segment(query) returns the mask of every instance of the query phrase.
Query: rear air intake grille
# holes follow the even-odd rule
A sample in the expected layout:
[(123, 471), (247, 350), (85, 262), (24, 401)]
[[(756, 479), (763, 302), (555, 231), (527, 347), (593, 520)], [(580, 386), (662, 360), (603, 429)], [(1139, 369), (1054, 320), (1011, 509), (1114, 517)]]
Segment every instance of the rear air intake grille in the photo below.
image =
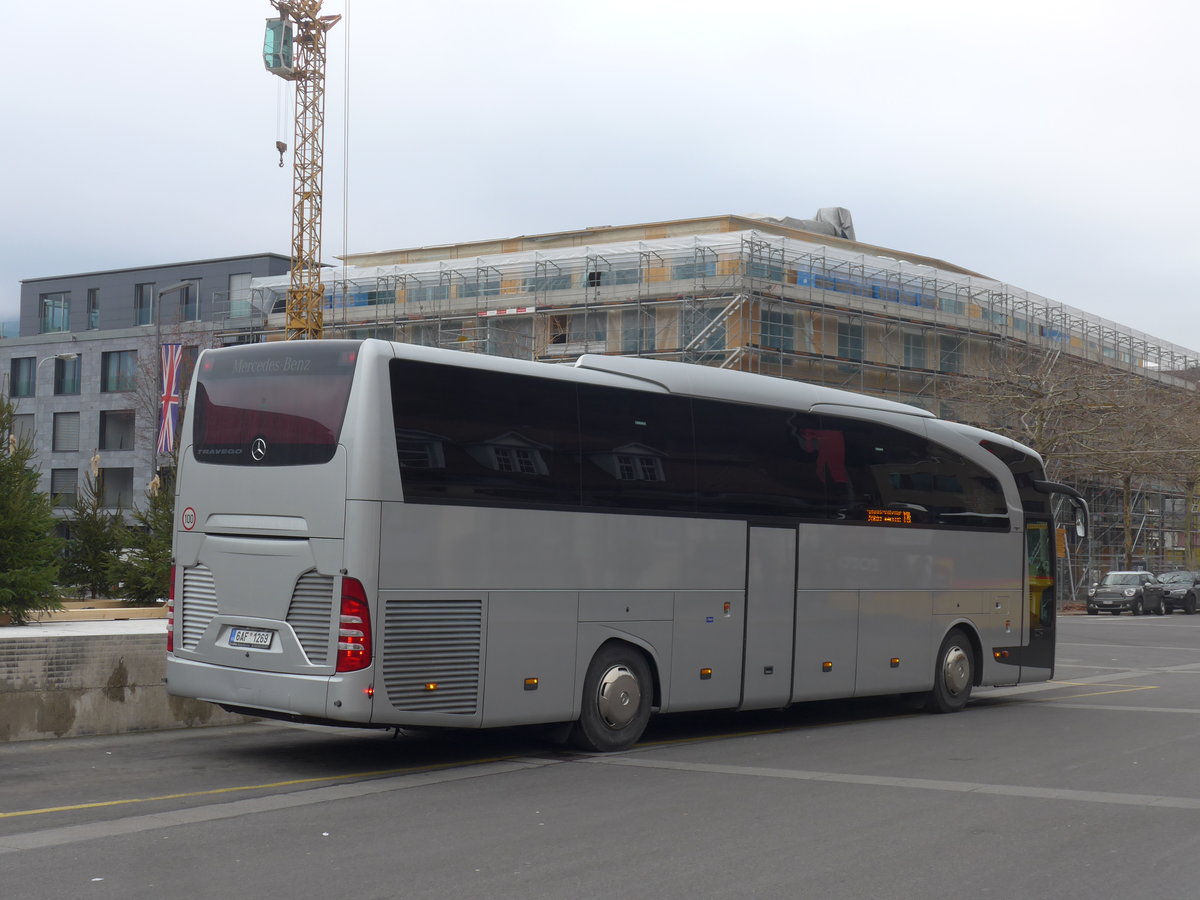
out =
[(333, 576), (324, 575), (311, 571), (301, 576), (294, 589), (286, 619), (295, 632), (310, 662), (323, 665), (328, 659), (331, 636), (333, 597)]
[(385, 616), (385, 633), (382, 668), (389, 702), (398, 710), (465, 714), (474, 714), (478, 708), (482, 630), (482, 600), (458, 601), (397, 601), (388, 603)]
[(182, 648), (187, 649), (194, 649), (211, 621), (218, 612), (218, 606), (213, 575), (209, 569), (201, 564), (193, 567), (185, 568), (183, 574), (181, 626), (182, 636)]

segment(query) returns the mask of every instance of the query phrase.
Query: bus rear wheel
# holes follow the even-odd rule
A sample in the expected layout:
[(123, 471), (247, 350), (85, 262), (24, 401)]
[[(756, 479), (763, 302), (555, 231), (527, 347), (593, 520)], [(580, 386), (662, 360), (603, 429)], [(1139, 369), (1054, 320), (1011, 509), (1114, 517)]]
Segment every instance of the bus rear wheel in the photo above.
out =
[(599, 649), (589, 665), (585, 680), (581, 713), (571, 730), (570, 743), (580, 749), (596, 752), (611, 752), (628, 749), (640, 738), (650, 719), (653, 694), (653, 683), (649, 665), (643, 653), (630, 645), (610, 642)]
[(974, 652), (970, 641), (961, 629), (955, 628), (948, 633), (942, 642), (936, 658), (934, 686), (927, 696), (925, 706), (928, 711), (938, 713), (956, 712), (964, 708), (970, 697), (975, 671)]

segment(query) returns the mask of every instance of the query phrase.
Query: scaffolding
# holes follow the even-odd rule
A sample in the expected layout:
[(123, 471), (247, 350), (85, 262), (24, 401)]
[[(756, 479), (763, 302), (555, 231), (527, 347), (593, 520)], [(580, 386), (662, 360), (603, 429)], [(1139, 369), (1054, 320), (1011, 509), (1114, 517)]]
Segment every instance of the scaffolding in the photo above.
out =
[[(1199, 353), (1000, 282), (912, 261), (752, 230), (502, 253), (470, 259), (445, 258), (396, 265), (326, 269), (324, 318), (326, 337), (377, 338), (553, 363), (570, 362), (585, 353), (629, 355), (686, 361), (806, 381), (883, 396), (954, 418), (944, 385), (982, 370), (999, 347), (1021, 347), (1032, 353), (1055, 353), (1142, 376), (1150, 383), (1194, 392), (1200, 367)], [(1139, 486), (1138, 558), (1152, 571), (1192, 564), (1198, 535), (1179, 489), (1145, 479)], [(220, 340), (227, 343), (281, 339), (285, 333), (286, 277), (255, 279), (251, 301), (217, 314)], [(1095, 528), (1093, 566), (1118, 567), (1117, 522), (1124, 516), (1111, 487), (1097, 482), (1089, 491)]]

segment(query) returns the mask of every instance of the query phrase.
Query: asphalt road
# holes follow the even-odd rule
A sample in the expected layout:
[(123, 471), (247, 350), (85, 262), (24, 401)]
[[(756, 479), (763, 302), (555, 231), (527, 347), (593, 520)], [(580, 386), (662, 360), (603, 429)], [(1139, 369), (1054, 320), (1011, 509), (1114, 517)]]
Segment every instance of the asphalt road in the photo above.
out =
[(809, 704), (785, 712), (661, 718), (636, 749), (609, 756), (573, 755), (526, 731), (412, 736), (266, 725), (0, 745), (0, 897), (7, 898), (426, 898), (754, 897), (843, 898), (1197, 898), (1200, 893), (1200, 615), (1067, 617), (1061, 620), (1057, 680), (1049, 684), (979, 691), (965, 712), (944, 716), (913, 714), (897, 703)]

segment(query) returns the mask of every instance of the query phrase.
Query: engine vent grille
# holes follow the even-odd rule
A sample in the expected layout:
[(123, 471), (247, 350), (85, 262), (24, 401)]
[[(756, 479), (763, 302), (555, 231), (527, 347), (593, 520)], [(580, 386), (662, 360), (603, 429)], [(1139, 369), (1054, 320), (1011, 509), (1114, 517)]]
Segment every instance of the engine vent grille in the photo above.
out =
[(294, 589), (287, 614), (286, 620), (296, 633), (302, 647), (310, 662), (322, 665), (328, 661), (331, 638), (333, 597), (333, 576), (320, 574), (311, 570), (300, 577)]
[(385, 633), (382, 668), (388, 700), (397, 710), (467, 714), (474, 714), (478, 708), (480, 677), (482, 630), (482, 599), (445, 601), (397, 601), (388, 603), (385, 615)]
[(194, 649), (218, 610), (215, 581), (211, 570), (201, 564), (193, 567), (185, 568), (183, 573), (181, 621), (182, 643), (183, 649)]

